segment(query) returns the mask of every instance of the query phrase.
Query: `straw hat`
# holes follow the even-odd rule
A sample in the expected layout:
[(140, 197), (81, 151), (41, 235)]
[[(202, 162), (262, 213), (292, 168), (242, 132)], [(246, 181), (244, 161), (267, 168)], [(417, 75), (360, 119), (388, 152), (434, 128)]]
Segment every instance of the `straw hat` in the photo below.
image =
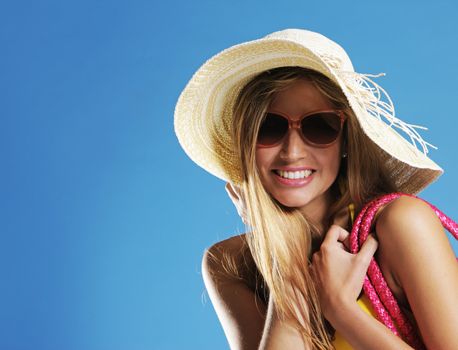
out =
[[(427, 157), (429, 144), (422, 139), (416, 130), (418, 126), (407, 124), (397, 118), (391, 100), (384, 90), (371, 79), (378, 76), (356, 73), (348, 56), (342, 47), (320, 34), (302, 29), (286, 29), (268, 35), (260, 39), (239, 44), (222, 51), (203, 64), (193, 76), (179, 97), (175, 111), (175, 131), (181, 145), (190, 158), (200, 166), (212, 174), (224, 180), (238, 184), (241, 180), (241, 174), (231, 138), (231, 122), (233, 106), (238, 94), (247, 82), (263, 71), (284, 66), (297, 66), (316, 70), (329, 78), (342, 89), (364, 132), (380, 149), (380, 154), (386, 161), (389, 172), (402, 192), (417, 193), (441, 175), (443, 171), (437, 164)], [(410, 140), (409, 142), (394, 129), (402, 130)]]

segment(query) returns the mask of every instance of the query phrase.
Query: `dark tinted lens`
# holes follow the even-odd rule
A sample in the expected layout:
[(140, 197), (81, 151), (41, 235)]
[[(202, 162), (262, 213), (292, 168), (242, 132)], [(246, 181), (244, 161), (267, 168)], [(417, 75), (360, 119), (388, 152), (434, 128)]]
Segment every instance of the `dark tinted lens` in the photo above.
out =
[(258, 135), (257, 143), (260, 145), (272, 145), (276, 143), (281, 140), (288, 130), (288, 121), (283, 117), (279, 115), (272, 113), (268, 113), (265, 118), (260, 128)]
[(335, 141), (340, 133), (341, 125), (340, 117), (336, 113), (330, 112), (323, 113), (314, 114), (304, 118), (301, 125), (302, 131), (305, 138), (311, 142), (317, 144), (323, 144), (321, 145), (329, 144)]

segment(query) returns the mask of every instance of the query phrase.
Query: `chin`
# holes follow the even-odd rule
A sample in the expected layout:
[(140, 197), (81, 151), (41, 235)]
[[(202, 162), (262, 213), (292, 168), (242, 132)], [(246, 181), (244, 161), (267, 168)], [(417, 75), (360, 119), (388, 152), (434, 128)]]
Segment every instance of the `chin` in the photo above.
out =
[(310, 199), (309, 198), (299, 197), (295, 198), (294, 196), (284, 196), (286, 197), (278, 196), (279, 197), (273, 196), (279, 203), (286, 207), (293, 208), (301, 208), (305, 206), (310, 203)]

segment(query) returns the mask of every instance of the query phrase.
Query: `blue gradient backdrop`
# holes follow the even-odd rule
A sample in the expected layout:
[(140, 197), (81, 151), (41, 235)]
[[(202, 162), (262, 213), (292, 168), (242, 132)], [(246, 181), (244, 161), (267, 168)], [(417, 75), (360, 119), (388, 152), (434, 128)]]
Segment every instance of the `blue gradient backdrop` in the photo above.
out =
[(329, 36), (346, 48), (359, 72), (370, 73), (386, 72), (387, 76), (376, 81), (389, 91), (399, 114), (406, 121), (430, 126), (424, 137), (440, 149), (430, 154), (446, 171), (440, 180), (423, 192), (423, 196), (457, 219), (457, 121), (458, 69), (456, 64), (458, 35), (457, 2), (387, 1), (176, 1), (3, 1), (0, 5), (0, 150), (1, 154), (0, 189), (0, 349), (129, 349), (227, 349), (227, 344), (203, 285), (200, 269), (201, 253), (214, 242), (243, 231), (243, 227), (224, 190), (224, 183), (206, 173), (191, 162), (180, 148), (173, 132), (174, 104), (191, 75), (210, 56), (231, 45), (289, 27), (309, 28)]

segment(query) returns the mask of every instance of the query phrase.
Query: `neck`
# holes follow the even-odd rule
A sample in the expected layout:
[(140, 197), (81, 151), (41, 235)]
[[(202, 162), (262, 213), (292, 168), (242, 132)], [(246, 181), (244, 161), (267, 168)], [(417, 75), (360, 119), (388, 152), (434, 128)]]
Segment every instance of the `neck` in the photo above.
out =
[(323, 236), (330, 223), (329, 222), (329, 209), (331, 205), (333, 200), (331, 192), (327, 190), (327, 193), (308, 204), (301, 209), (302, 214), (316, 227), (320, 236)]

